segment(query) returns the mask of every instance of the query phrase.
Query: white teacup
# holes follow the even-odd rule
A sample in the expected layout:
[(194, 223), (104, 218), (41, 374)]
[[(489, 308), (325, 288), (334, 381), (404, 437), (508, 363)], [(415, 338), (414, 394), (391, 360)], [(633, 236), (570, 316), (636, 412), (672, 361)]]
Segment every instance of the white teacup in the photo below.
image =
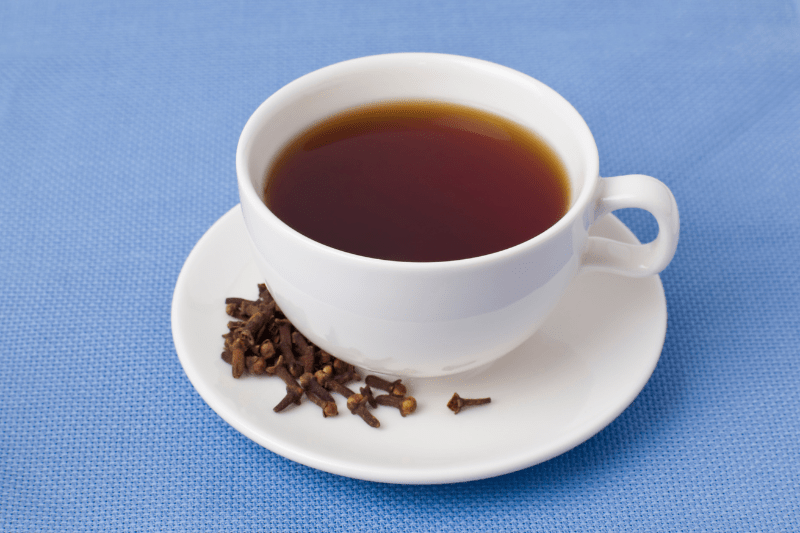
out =
[[(584, 120), (566, 100), (544, 84), (518, 71), (481, 60), (441, 54), (405, 53), (366, 57), (338, 63), (303, 76), (275, 92), (252, 115), (241, 134), (236, 159), (240, 198), (247, 230), (254, 246), (256, 261), (268, 287), (282, 310), (301, 332), (326, 351), (370, 371), (401, 376), (433, 377), (461, 372), (487, 364), (517, 347), (538, 328), (578, 272), (601, 271), (636, 277), (656, 275), (670, 263), (677, 246), (679, 227), (678, 209), (669, 188), (656, 179), (640, 175), (600, 178), (597, 146)], [(535, 132), (557, 152), (566, 168), (570, 180), (572, 204), (567, 213), (545, 232), (519, 245), (489, 255), (454, 261), (426, 263), (395, 262), (353, 255), (313, 241), (280, 221), (261, 200), (267, 171), (279, 151), (296, 136), (320, 120), (347, 109), (374, 102), (401, 99), (444, 101), (481, 109), (509, 118)], [(640, 207), (653, 214), (659, 226), (658, 238), (646, 245), (632, 245), (587, 235), (589, 226), (614, 209)]]

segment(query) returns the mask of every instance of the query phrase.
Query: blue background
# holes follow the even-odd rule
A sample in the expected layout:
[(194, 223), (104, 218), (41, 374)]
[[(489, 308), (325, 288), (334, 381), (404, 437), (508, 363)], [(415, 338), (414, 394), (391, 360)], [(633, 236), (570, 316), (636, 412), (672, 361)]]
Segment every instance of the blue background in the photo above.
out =
[[(800, 531), (800, 395), (800, 275), (800, 3), (785, 0), (640, 2), (636, 1), (256, 2), (70, 2), (6, 0), (0, 4), (0, 516), (2, 531), (126, 530), (131, 531), (366, 531)], [(603, 176), (642, 172), (658, 177), (673, 190), (681, 210), (682, 234), (676, 258), (663, 274), (670, 323), (660, 363), (642, 393), (618, 419), (588, 442), (546, 463), (493, 479), (445, 486), (398, 486), (352, 480), (313, 470), (271, 453), (238, 434), (207, 407), (183, 374), (170, 337), (170, 303), (179, 270), (198, 238), (238, 201), (233, 160), (239, 133), (250, 114), (273, 91), (311, 70), (352, 57), (396, 51), (448, 52), (490, 60), (523, 71), (558, 90), (582, 113), (598, 141)], [(620, 215), (644, 241), (652, 238), (656, 227), (650, 215), (628, 209)]]

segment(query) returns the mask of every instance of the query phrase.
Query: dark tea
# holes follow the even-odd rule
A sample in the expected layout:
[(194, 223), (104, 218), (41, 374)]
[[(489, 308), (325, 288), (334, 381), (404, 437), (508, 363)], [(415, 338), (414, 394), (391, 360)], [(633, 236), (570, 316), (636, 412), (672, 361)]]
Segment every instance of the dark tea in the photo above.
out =
[(284, 148), (268, 171), (264, 195), (266, 206), (280, 219), (301, 234), (331, 247), (365, 257), (408, 262), (450, 261), (486, 255), (518, 245), (547, 230), (567, 212), (570, 204), (570, 188), (565, 168), (556, 153), (534, 133), (509, 120), (484, 111), (448, 103), (417, 101), (398, 101), (365, 106), (332, 116), (298, 136)]

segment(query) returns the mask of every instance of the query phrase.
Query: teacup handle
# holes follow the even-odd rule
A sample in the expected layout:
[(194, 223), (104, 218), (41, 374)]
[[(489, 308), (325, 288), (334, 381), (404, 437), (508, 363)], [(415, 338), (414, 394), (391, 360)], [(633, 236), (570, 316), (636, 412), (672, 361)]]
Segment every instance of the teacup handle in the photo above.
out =
[(676, 202), (670, 190), (660, 180), (644, 175), (628, 175), (600, 179), (594, 215), (594, 221), (615, 210), (625, 208), (641, 208), (650, 212), (655, 218), (658, 224), (658, 235), (652, 242), (645, 244), (633, 245), (602, 237), (589, 237), (587, 245), (582, 257), (582, 266), (584, 271), (601, 271), (635, 277), (641, 277), (657, 274), (663, 270), (672, 259), (676, 250), (679, 234), (679, 216)]

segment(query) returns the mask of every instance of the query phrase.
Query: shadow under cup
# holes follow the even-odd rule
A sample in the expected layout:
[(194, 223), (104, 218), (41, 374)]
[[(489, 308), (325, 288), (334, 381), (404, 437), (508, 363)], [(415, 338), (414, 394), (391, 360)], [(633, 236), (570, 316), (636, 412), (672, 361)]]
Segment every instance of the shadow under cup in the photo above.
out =
[[(589, 225), (595, 220), (592, 204), (599, 179), (597, 149), (587, 125), (567, 101), (543, 84), (517, 71), (479, 60), (438, 54), (394, 54), (350, 60), (310, 73), (278, 90), (257, 109), (242, 132), (237, 152), (237, 171), (242, 209), (258, 267), (279, 306), (298, 329), (314, 343), (338, 357), (371, 371), (402, 376), (439, 376), (474, 369), (501, 357), (527, 339), (555, 306), (579, 268)], [(308, 239), (279, 220), (263, 203), (264, 180), (274, 159), (287, 143), (317, 122), (345, 110), (379, 101), (420, 100), (454, 103), (480, 109), (505, 117), (537, 133), (559, 156), (569, 177), (571, 206), (566, 214), (545, 232), (517, 246), (488, 255), (455, 261), (420, 263), (387, 261), (349, 254)]]

